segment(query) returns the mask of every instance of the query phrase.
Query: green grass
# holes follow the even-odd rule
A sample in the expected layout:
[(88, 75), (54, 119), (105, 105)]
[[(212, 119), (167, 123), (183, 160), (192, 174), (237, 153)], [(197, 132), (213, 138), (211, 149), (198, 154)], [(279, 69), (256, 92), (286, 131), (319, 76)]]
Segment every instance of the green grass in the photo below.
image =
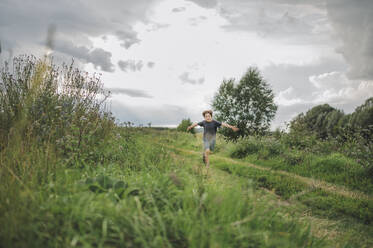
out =
[(373, 180), (367, 176), (365, 168), (358, 164), (355, 160), (337, 152), (330, 152), (326, 151), (315, 153), (310, 151), (306, 151), (289, 148), (275, 140), (250, 138), (237, 143), (236, 145), (231, 145), (228, 150), (223, 153), (234, 158), (240, 158), (245, 161), (279, 170), (282, 170), (294, 173), (298, 175), (323, 180), (327, 182), (346, 187), (353, 190), (358, 190), (373, 195)]
[[(75, 166), (57, 158), (59, 164), (49, 175), (48, 179), (39, 182), (34, 180), (18, 182), (1, 167), (2, 178), (7, 178), (7, 183), (0, 189), (0, 222), (8, 228), (0, 228), (0, 245), (4, 247), (97, 247), (209, 247), (214, 246), (225, 247), (229, 246), (242, 247), (326, 247), (323, 239), (311, 235), (308, 224), (284, 216), (273, 209), (264, 201), (257, 201), (252, 194), (252, 186), (245, 181), (212, 184), (209, 178), (192, 170), (191, 164), (185, 164), (181, 161), (173, 159), (168, 150), (160, 144), (155, 145), (149, 141), (160, 134), (144, 129), (119, 129), (121, 137), (108, 141), (99, 154), (99, 163), (95, 164), (86, 159)], [(41, 163), (34, 170), (34, 174), (27, 178), (33, 178), (45, 165), (38, 160), (39, 155), (26, 153), (25, 157), (33, 157), (34, 164)]]
[(356, 199), (330, 193), (320, 189), (319, 190), (315, 190), (302, 182), (284, 175), (280, 175), (273, 172), (253, 168), (243, 165), (236, 164), (232, 165), (224, 161), (218, 161), (214, 160), (214, 165), (218, 168), (233, 174), (249, 178), (255, 181), (257, 186), (273, 190), (278, 195), (286, 199), (305, 191), (306, 193), (297, 198), (301, 202), (309, 206), (317, 213), (330, 218), (345, 216), (352, 217), (364, 223), (369, 224), (373, 222), (373, 199)]
[[(171, 131), (156, 131), (149, 129), (122, 128), (115, 131), (121, 136), (108, 141), (99, 154), (100, 162), (96, 164), (86, 162), (72, 167), (57, 158), (59, 164), (46, 180), (39, 183), (33, 180), (20, 184), (10, 179), (0, 191), (0, 222), (5, 223), (8, 228), (0, 230), (0, 245), (7, 247), (57, 247), (84, 246), (115, 247), (119, 246), (134, 247), (225, 247), (229, 246), (242, 247), (329, 247), (333, 242), (327, 238), (327, 233), (314, 235), (309, 223), (298, 220), (296, 216), (289, 215), (286, 209), (275, 207), (272, 202), (265, 197), (259, 197), (256, 192), (262, 188), (269, 189), (282, 198), (301, 203), (310, 208), (313, 215), (335, 219), (354, 219), (362, 223), (372, 218), (370, 202), (358, 201), (317, 190), (304, 191), (308, 186), (304, 183), (272, 171), (265, 171), (240, 164), (232, 164), (213, 155), (211, 162), (214, 168), (230, 173), (221, 178), (214, 172), (207, 177), (201, 166), (198, 143), (199, 139), (179, 133), (181, 140), (174, 141), (180, 146), (189, 139), (193, 141), (189, 145), (196, 154), (187, 154), (179, 151), (175, 158), (173, 150), (168, 147), (173, 141), (168, 138), (176, 135)], [(370, 240), (356, 240), (352, 237), (338, 242), (338, 247), (364, 247)], [(221, 146), (221, 154), (225, 151), (225, 147)]]
[[(307, 218), (308, 221), (315, 222), (314, 227), (314, 232), (322, 233), (327, 236), (332, 247), (371, 247), (373, 241), (370, 234), (373, 230), (370, 224), (372, 220), (372, 200), (364, 198), (353, 198), (335, 193), (329, 192), (305, 183), (292, 177), (277, 174), (276, 171), (263, 170), (247, 166), (244, 162), (238, 161), (234, 162), (229, 159), (224, 159), (218, 155), (227, 151), (223, 146), (222, 152), (212, 156), (211, 162), (213, 167), (229, 173), (227, 180), (238, 177), (247, 182), (254, 182), (253, 186), (258, 190), (262, 188), (269, 190), (278, 196), (283, 200), (286, 207), (277, 206), (276, 209), (284, 208), (285, 215), (297, 216), (301, 219)], [(182, 149), (173, 148), (172, 150), (180, 157), (189, 158), (193, 161), (199, 161), (200, 157), (199, 152), (190, 152), (182, 147)], [(274, 206), (274, 202), (271, 202), (270, 206)], [(218, 183), (224, 182), (220, 179)], [(324, 223), (334, 223), (335, 224), (326, 224)], [(312, 215), (307, 217), (310, 213)]]
[(244, 161), (279, 170), (287, 171), (302, 176), (323, 180), (327, 182), (346, 187), (353, 190), (358, 190), (372, 195), (373, 189), (373, 184), (370, 179), (365, 176), (363, 168), (351, 159), (344, 156), (338, 153), (334, 153), (322, 156), (310, 154), (305, 154), (294, 151), (293, 154), (280, 157), (273, 157), (269, 159), (259, 159), (257, 154), (250, 155), (245, 157)]
[(281, 196), (285, 199), (289, 198), (293, 195), (299, 193), (306, 188), (306, 184), (291, 178), (287, 177), (283, 175), (276, 174), (269, 171), (266, 171), (254, 168), (243, 165), (235, 164), (234, 165), (230, 164), (225, 161), (211, 159), (215, 167), (233, 174), (246, 177), (253, 179), (258, 187), (263, 187), (273, 191), (277, 194)]

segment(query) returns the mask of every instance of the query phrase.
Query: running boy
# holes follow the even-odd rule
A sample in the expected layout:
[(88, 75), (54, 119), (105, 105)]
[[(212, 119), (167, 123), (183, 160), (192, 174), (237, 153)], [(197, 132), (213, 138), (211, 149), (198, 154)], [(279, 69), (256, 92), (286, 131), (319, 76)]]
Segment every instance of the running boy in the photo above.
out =
[(203, 127), (204, 128), (203, 139), (204, 147), (203, 160), (207, 167), (209, 167), (209, 155), (210, 151), (213, 151), (215, 146), (216, 140), (216, 136), (217, 128), (221, 126), (227, 127), (233, 129), (231, 130), (236, 131), (240, 130), (236, 127), (223, 122), (219, 122), (215, 120), (212, 119), (212, 112), (211, 110), (207, 110), (202, 112), (202, 114), (205, 120), (198, 123), (194, 123), (187, 128), (188, 131), (198, 125)]

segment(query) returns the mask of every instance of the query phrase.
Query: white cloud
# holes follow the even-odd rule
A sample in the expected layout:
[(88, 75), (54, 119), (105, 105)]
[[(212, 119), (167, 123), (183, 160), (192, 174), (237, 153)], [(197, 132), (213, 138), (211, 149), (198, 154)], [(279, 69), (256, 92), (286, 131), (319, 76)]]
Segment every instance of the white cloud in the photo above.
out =
[(304, 101), (299, 98), (298, 99), (295, 95), (294, 97), (294, 88), (292, 87), (290, 87), (283, 91), (281, 91), (276, 95), (274, 100), (276, 104), (283, 106), (289, 106), (298, 104), (302, 103), (306, 103)]
[(348, 104), (360, 102), (365, 100), (368, 98), (373, 96), (373, 80), (369, 81), (355, 80), (349, 80), (344, 72), (334, 72), (336, 71), (312, 76), (309, 79), (312, 84), (316, 86), (317, 90), (311, 94), (315, 97), (312, 103), (328, 103), (337, 105), (342, 106)]
[(342, 87), (340, 86), (346, 86), (351, 84), (352, 82), (346, 77), (345, 73), (336, 71), (331, 71), (333, 72), (329, 72), (318, 75), (313, 75), (309, 77), (309, 81), (318, 89), (337, 89)]

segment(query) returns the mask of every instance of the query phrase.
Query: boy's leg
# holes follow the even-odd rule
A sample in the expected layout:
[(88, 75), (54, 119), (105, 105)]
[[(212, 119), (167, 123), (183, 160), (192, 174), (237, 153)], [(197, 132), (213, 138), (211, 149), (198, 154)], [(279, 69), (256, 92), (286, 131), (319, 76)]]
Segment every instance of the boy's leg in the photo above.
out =
[(215, 142), (215, 138), (212, 139), (208, 141), (209, 145), (209, 147), (205, 150), (206, 156), (205, 154), (206, 159), (205, 157), (206, 162), (206, 166), (209, 167), (209, 155), (214, 149), (216, 140)]
[(206, 150), (209, 149), (210, 145), (209, 141), (207, 139), (203, 139), (203, 149), (204, 149), (202, 157), (204, 165), (205, 163), (206, 165)]
[(210, 149), (206, 149), (204, 153), (205, 163), (208, 168), (209, 166), (209, 157)]

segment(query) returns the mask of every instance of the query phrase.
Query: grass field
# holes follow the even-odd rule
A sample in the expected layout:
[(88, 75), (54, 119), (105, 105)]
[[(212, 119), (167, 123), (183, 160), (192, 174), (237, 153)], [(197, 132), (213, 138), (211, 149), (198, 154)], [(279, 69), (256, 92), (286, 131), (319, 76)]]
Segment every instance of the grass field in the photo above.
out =
[[(0, 177), (2, 184), (0, 192), (0, 247), (373, 247), (372, 199), (368, 194), (330, 183), (297, 174), (290, 171), (274, 170), (265, 166), (227, 157), (231, 145), (218, 138), (217, 152), (212, 155), (211, 168), (207, 171), (202, 162), (202, 150), (200, 134), (195, 135), (165, 130), (153, 130), (149, 128), (118, 128), (114, 136), (95, 149), (92, 158), (73, 162), (54, 156), (47, 156), (47, 151), (33, 150), (26, 154), (2, 151)], [(25, 162), (17, 168), (23, 168), (23, 174), (10, 167), (10, 160), (17, 161), (20, 155)], [(43, 170), (45, 166), (54, 167), (47, 171)], [(27, 168), (34, 165), (33, 171)]]

